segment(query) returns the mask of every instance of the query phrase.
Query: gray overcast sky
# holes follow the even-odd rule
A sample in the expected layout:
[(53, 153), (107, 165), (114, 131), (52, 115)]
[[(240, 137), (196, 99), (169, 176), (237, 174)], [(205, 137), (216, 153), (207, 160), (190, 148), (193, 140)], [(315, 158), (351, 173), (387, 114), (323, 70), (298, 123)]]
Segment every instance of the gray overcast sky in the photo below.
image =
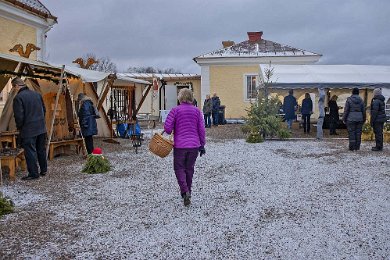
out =
[(58, 18), (58, 22), (48, 34), (47, 40), (49, 61), (68, 64), (75, 58), (92, 52), (99, 57), (109, 57), (117, 66), (119, 71), (124, 71), (131, 66), (151, 66), (161, 68), (175, 68), (184, 73), (200, 73), (200, 68), (192, 59), (197, 56), (221, 48), (221, 40), (232, 40), (238, 43), (247, 39), (246, 31), (263, 31), (265, 39), (322, 54), (321, 64), (361, 64), (390, 65), (390, 0), (301, 0), (297, 1), (281, 0), (227, 0), (219, 1), (213, 0), (107, 0), (103, 1), (91, 0), (43, 0), (42, 2)]

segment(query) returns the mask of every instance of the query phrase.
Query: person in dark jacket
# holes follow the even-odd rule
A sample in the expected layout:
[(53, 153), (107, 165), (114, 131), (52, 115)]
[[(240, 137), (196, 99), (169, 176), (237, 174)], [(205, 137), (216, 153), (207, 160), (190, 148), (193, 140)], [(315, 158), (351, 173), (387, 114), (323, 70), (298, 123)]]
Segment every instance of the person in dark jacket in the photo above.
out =
[(301, 110), (303, 121), (304, 134), (305, 133), (310, 133), (310, 119), (311, 115), (313, 112), (313, 103), (312, 101), (309, 93), (305, 93), (305, 97), (302, 102)]
[(386, 122), (385, 103), (385, 98), (382, 94), (382, 92), (380, 88), (376, 88), (373, 92), (373, 98), (371, 102), (370, 113), (371, 119), (370, 123), (374, 131), (375, 137), (376, 146), (372, 147), (372, 151), (379, 151), (383, 150), (383, 131), (384, 123)]
[(219, 113), (220, 103), (220, 99), (217, 95), (217, 93), (214, 93), (212, 99), (212, 114), (213, 124), (214, 126), (218, 126), (219, 122)]
[(338, 135), (336, 131), (337, 127), (338, 127), (339, 115), (339, 107), (337, 103), (337, 101), (338, 97), (335, 95), (333, 95), (328, 103), (330, 120), (330, 135)]
[(95, 111), (93, 103), (91, 98), (82, 93), (81, 92), (78, 96), (79, 108), (78, 114), (81, 131), (83, 138), (84, 138), (87, 151), (88, 154), (91, 154), (94, 148), (93, 139), (93, 135), (96, 135), (98, 133), (97, 129), (97, 125)]
[[(19, 131), (28, 171), (28, 175), (22, 178), (24, 180), (31, 180), (39, 178), (40, 174), (42, 176), (46, 175), (47, 171), (46, 142), (46, 134), (47, 132), (45, 122), (45, 115), (46, 111), (42, 96), (38, 93), (29, 89), (21, 78), (17, 77), (10, 81), (12, 85), (18, 92), (13, 101), (13, 109), (16, 126)], [(40, 173), (38, 170), (37, 159), (40, 169)]]
[(206, 98), (204, 102), (203, 108), (203, 112), (204, 116), (205, 126), (206, 128), (210, 128), (211, 126), (211, 121), (212, 105), (212, 101), (210, 97), (210, 95), (206, 95)]
[(344, 109), (343, 122), (346, 123), (349, 137), (349, 150), (353, 151), (354, 150), (358, 150), (360, 149), (362, 129), (363, 124), (366, 120), (366, 115), (365, 110), (364, 103), (362, 99), (359, 95), (359, 89), (355, 87), (352, 91), (352, 95), (347, 99)]
[(293, 121), (295, 118), (295, 112), (297, 108), (297, 103), (296, 99), (293, 95), (293, 90), (289, 90), (289, 95), (284, 98), (283, 106), (283, 110), (285, 114), (285, 119), (287, 123), (288, 129), (290, 129), (291, 131)]

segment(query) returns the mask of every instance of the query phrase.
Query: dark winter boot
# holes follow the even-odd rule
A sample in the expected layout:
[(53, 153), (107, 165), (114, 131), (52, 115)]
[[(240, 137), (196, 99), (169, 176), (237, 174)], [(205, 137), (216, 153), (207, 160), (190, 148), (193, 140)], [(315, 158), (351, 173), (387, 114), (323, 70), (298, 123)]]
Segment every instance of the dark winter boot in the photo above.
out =
[(189, 192), (186, 192), (184, 195), (183, 200), (184, 198), (184, 206), (189, 206), (191, 203), (190, 198), (191, 200), (191, 196)]
[(382, 151), (382, 148), (378, 147), (372, 147), (372, 149), (370, 150), (375, 151)]

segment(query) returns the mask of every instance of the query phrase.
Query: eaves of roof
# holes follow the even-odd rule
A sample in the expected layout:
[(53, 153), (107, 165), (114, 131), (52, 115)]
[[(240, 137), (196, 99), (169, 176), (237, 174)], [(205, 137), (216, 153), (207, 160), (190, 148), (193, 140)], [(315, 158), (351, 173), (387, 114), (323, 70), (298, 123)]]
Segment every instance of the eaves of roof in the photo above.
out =
[(1, 0), (8, 3), (25, 10), (30, 12), (40, 17), (47, 19), (53, 19), (57, 24), (57, 17), (53, 16), (47, 8), (38, 0), (33, 0), (38, 3), (37, 4), (41, 5), (43, 9), (41, 10), (37, 8), (35, 8), (32, 4), (28, 4), (28, 2), (26, 2), (15, 0)]

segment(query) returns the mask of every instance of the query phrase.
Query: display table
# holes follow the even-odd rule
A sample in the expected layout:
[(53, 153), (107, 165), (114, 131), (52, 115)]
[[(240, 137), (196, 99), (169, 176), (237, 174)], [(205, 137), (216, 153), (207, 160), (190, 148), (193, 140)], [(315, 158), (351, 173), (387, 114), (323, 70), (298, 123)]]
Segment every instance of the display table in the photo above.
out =
[(77, 139), (66, 140), (50, 142), (49, 149), (49, 160), (52, 160), (54, 157), (54, 152), (55, 148), (59, 147), (63, 147), (67, 146), (74, 145), (76, 146), (76, 150), (79, 155), (81, 149), (82, 152), (84, 156), (85, 154), (83, 141), (82, 137)]
[(2, 149), (0, 154), (1, 166), (7, 166), (9, 169), (9, 176), (11, 181), (15, 181), (15, 173), (16, 169), (19, 165), (20, 164), (22, 171), (26, 170), (26, 166), (24, 154), (24, 150), (22, 149)]

